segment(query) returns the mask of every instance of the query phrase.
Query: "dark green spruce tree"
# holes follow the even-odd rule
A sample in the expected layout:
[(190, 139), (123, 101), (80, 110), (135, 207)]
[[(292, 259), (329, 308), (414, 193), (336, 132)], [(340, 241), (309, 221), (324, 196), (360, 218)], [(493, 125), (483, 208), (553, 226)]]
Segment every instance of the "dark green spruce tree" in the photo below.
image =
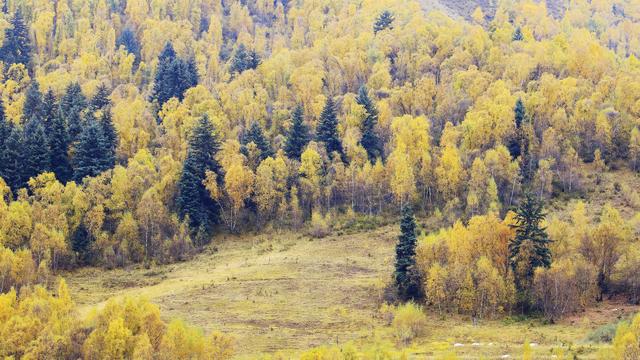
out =
[(111, 106), (111, 101), (109, 98), (110, 94), (109, 90), (105, 84), (101, 84), (97, 87), (96, 94), (91, 98), (90, 106), (93, 111), (99, 111)]
[(380, 31), (384, 30), (385, 29), (393, 29), (393, 23), (395, 19), (394, 14), (387, 10), (384, 10), (376, 19), (374, 26), (374, 34), (376, 34)]
[(241, 73), (247, 70), (257, 68), (261, 61), (260, 57), (255, 51), (247, 49), (244, 44), (240, 44), (236, 50), (231, 60), (230, 69), (231, 74)]
[(59, 181), (63, 184), (71, 180), (73, 173), (69, 158), (69, 139), (66, 127), (65, 122), (59, 112), (48, 124), (48, 142), (50, 157), (50, 164), (51, 170)]
[(34, 117), (25, 124), (23, 136), (24, 138), (23, 143), (24, 159), (22, 180), (26, 183), (29, 179), (49, 170), (50, 168), (50, 156), (47, 137), (45, 132), (45, 128), (42, 120), (36, 117)]
[(87, 106), (87, 101), (80, 87), (79, 83), (72, 83), (67, 88), (65, 93), (61, 99), (59, 107), (60, 107), (60, 113), (65, 121), (69, 138), (69, 143), (74, 143), (77, 139), (78, 136), (83, 129), (83, 113)]
[(216, 159), (216, 155), (220, 147), (213, 125), (205, 114), (199, 121), (192, 131), (189, 141), (187, 154), (179, 181), (177, 202), (179, 214), (182, 219), (188, 217), (192, 229), (196, 229), (210, 231), (213, 225), (218, 222), (218, 208), (206, 189), (203, 183), (206, 177), (206, 171), (212, 171), (218, 175), (219, 184), (222, 185), (222, 175), (221, 168)]
[(44, 121), (45, 117), (45, 110), (43, 102), (43, 98), (42, 94), (39, 89), (37, 81), (32, 81), (30, 85), (27, 89), (25, 100), (23, 107), (23, 113), (22, 120), (24, 124), (34, 118)]
[(515, 237), (509, 244), (509, 261), (515, 275), (515, 281), (517, 289), (524, 296), (520, 299), (526, 299), (532, 283), (535, 269), (541, 267), (548, 268), (551, 264), (551, 253), (549, 247), (551, 241), (542, 224), (545, 218), (544, 207), (544, 203), (540, 200), (530, 193), (527, 193), (517, 209), (515, 219)]
[(369, 159), (373, 164), (382, 154), (381, 143), (377, 133), (376, 132), (376, 128), (378, 121), (378, 112), (376, 106), (369, 97), (366, 87), (362, 86), (360, 89), (356, 100), (359, 105), (363, 106), (366, 112), (361, 128), (362, 135), (360, 143), (366, 151)]
[(25, 22), (22, 14), (20, 10), (16, 10), (11, 21), (11, 26), (5, 30), (5, 35), (4, 42), (0, 51), (0, 59), (6, 64), (23, 64), (29, 69), (32, 48), (29, 34), (29, 30)]
[(5, 142), (4, 150), (1, 155), (2, 155), (3, 172), (2, 176), (5, 181), (14, 192), (23, 186), (23, 167), (25, 162), (23, 148), (23, 140), (22, 131), (16, 126), (11, 126), (11, 130), (9, 135)]
[(284, 150), (287, 156), (291, 159), (300, 160), (301, 155), (311, 138), (308, 127), (304, 121), (304, 111), (301, 105), (297, 105), (292, 113), (291, 125), (287, 134), (285, 146)]
[(104, 108), (100, 117), (100, 125), (102, 136), (102, 140), (103, 142), (102, 147), (104, 150), (103, 163), (104, 169), (109, 169), (115, 167), (116, 157), (116, 151), (118, 144), (118, 137), (112, 118), (111, 112), (109, 108)]
[(421, 287), (418, 272), (415, 266), (416, 245), (417, 241), (416, 236), (416, 224), (411, 206), (405, 205), (402, 209), (402, 217), (400, 227), (401, 233), (396, 247), (395, 270), (394, 275), (399, 297), (404, 300), (415, 299), (421, 297)]
[(512, 38), (513, 41), (521, 41), (524, 39), (521, 28), (518, 26), (514, 32)]
[(259, 160), (262, 161), (268, 157), (274, 157), (274, 152), (269, 141), (266, 137), (262, 128), (258, 122), (254, 121), (251, 125), (249, 129), (244, 136), (243, 143), (246, 144), (253, 142), (256, 146), (260, 153)]
[(171, 43), (168, 41), (158, 58), (158, 62), (152, 94), (152, 101), (156, 102), (159, 108), (170, 99), (174, 97), (178, 98), (178, 100), (182, 100), (186, 90), (198, 84), (198, 76), (196, 67), (193, 59), (185, 61), (178, 57)]
[(134, 65), (135, 67), (139, 64), (141, 57), (141, 48), (136, 36), (133, 30), (129, 26), (121, 32), (116, 41), (116, 48), (120, 48), (120, 46), (124, 46), (127, 51), (135, 56)]
[(515, 159), (521, 155), (522, 155), (522, 148), (524, 137), (522, 129), (522, 124), (526, 116), (525, 112), (525, 108), (521, 98), (518, 98), (515, 105), (514, 110), (514, 127), (515, 125), (514, 133), (508, 142), (508, 148), (510, 152), (512, 158)]
[(55, 96), (53, 90), (49, 89), (44, 95), (42, 103), (43, 118), (44, 122), (45, 128), (48, 134), (53, 123), (55, 118), (58, 117), (59, 109), (59, 105)]
[(5, 115), (3, 102), (0, 97), (0, 175), (6, 182), (5, 173), (5, 167), (8, 165), (4, 162), (9, 160), (4, 158), (7, 151), (5, 146), (12, 131), (12, 127), (11, 123), (7, 120)]
[(324, 144), (327, 153), (331, 158), (336, 151), (344, 161), (344, 154), (342, 144), (338, 132), (338, 122), (334, 100), (330, 96), (327, 100), (320, 117), (316, 132), (316, 140)]
[(82, 132), (79, 134), (76, 146), (73, 160), (74, 172), (74, 180), (79, 183), (87, 176), (95, 176), (107, 169), (105, 157), (105, 142), (100, 124), (90, 115), (85, 121)]

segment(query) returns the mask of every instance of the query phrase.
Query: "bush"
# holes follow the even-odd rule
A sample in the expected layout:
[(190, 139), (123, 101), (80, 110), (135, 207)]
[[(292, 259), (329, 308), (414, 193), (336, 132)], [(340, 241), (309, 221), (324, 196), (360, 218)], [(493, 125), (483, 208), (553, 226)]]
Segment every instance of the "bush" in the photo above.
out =
[(327, 236), (331, 233), (331, 229), (329, 224), (330, 216), (323, 216), (319, 211), (313, 211), (309, 231), (309, 235), (315, 238), (322, 238)]
[(403, 344), (409, 344), (414, 339), (422, 334), (427, 322), (426, 317), (421, 306), (415, 304), (411, 302), (398, 306), (394, 311), (392, 325), (396, 339)]

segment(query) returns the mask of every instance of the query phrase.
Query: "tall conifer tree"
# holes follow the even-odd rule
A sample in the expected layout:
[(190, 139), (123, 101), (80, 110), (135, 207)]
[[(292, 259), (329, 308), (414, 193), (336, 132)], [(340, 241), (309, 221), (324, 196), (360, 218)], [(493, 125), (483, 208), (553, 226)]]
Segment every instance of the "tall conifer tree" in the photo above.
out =
[(304, 121), (304, 112), (302, 106), (299, 105), (295, 107), (292, 113), (291, 125), (287, 134), (286, 142), (284, 150), (288, 157), (292, 159), (300, 160), (301, 155), (310, 140), (309, 130)]
[(362, 135), (360, 143), (366, 151), (370, 161), (375, 164), (376, 159), (382, 155), (380, 140), (375, 129), (378, 122), (378, 111), (374, 104), (369, 97), (366, 87), (362, 86), (360, 89), (356, 100), (359, 105), (363, 106), (366, 112), (361, 128)]
[(5, 30), (5, 35), (4, 42), (0, 51), (0, 59), (6, 64), (14, 64), (19, 63), (29, 67), (31, 59), (31, 54), (32, 48), (29, 34), (29, 30), (25, 22), (21, 11), (17, 9), (11, 21), (11, 26)]
[(333, 99), (329, 97), (320, 116), (319, 122), (316, 131), (316, 139), (324, 144), (327, 153), (331, 158), (336, 151), (343, 159), (344, 155), (342, 144), (339, 136), (337, 127), (338, 125), (338, 121), (335, 106)]

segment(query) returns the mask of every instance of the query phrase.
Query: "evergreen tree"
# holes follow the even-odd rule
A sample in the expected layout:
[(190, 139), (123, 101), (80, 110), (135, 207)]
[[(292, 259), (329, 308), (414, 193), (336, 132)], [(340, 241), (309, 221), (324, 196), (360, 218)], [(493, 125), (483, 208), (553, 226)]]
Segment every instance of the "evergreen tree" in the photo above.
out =
[(111, 106), (111, 100), (109, 99), (110, 93), (108, 89), (105, 84), (100, 84), (97, 88), (96, 93), (91, 100), (91, 104), (90, 104), (92, 111), (96, 111), (103, 110)]
[(116, 43), (116, 49), (123, 45), (127, 51), (135, 56), (134, 65), (139, 64), (141, 57), (140, 53), (141, 49), (140, 45), (134, 32), (131, 28), (127, 27), (121, 33), (118, 37)]
[(116, 130), (112, 120), (112, 116), (110, 110), (106, 107), (101, 115), (100, 124), (103, 142), (102, 147), (104, 150), (103, 165), (106, 170), (115, 166), (116, 151), (118, 143), (118, 138)]
[(253, 142), (256, 146), (260, 153), (259, 160), (260, 158), (260, 162), (268, 157), (273, 157), (274, 153), (271, 145), (268, 140), (265, 136), (262, 128), (259, 123), (254, 121), (245, 135), (242, 143), (247, 144)]
[(377, 17), (374, 26), (374, 34), (385, 29), (393, 29), (392, 25), (395, 19), (394, 14), (387, 10), (385, 10)]
[(179, 213), (182, 219), (188, 217), (190, 225), (193, 229), (203, 228), (209, 231), (212, 225), (218, 221), (218, 212), (214, 202), (211, 198), (203, 183), (206, 177), (206, 171), (211, 171), (217, 173), (220, 184), (222, 180), (221, 169), (216, 159), (216, 155), (220, 147), (219, 142), (215, 135), (215, 129), (205, 114), (200, 120), (193, 130), (189, 143), (187, 154), (178, 185), (179, 191), (177, 201)]
[(81, 182), (86, 176), (95, 176), (107, 169), (105, 158), (105, 142), (101, 128), (97, 121), (90, 116), (86, 121), (82, 131), (79, 135), (75, 149), (75, 153), (73, 161), (74, 169), (74, 178), (77, 182)]
[(523, 36), (522, 32), (520, 27), (518, 26), (514, 32), (513, 37), (512, 35), (512, 40), (515, 41), (521, 41), (524, 39)]
[(509, 243), (510, 264), (514, 272), (516, 285), (519, 291), (526, 293), (530, 288), (534, 273), (536, 268), (541, 267), (548, 268), (551, 263), (551, 253), (549, 247), (551, 241), (546, 233), (546, 229), (541, 225), (545, 218), (544, 203), (528, 192), (522, 202), (517, 209), (515, 219), (516, 223), (513, 226), (516, 230), (515, 238)]
[(316, 140), (324, 143), (327, 154), (332, 157), (334, 152), (337, 152), (344, 159), (343, 147), (337, 131), (338, 121), (335, 106), (333, 99), (329, 97), (326, 102), (325, 106), (320, 116), (319, 122), (316, 131)]
[(11, 22), (11, 26), (5, 30), (5, 36), (3, 45), (0, 49), (0, 59), (6, 64), (14, 64), (19, 63), (29, 67), (31, 56), (31, 43), (29, 34), (29, 30), (19, 9), (15, 12)]
[(308, 128), (304, 121), (304, 112), (302, 106), (297, 105), (292, 114), (292, 122), (287, 136), (284, 150), (287, 156), (292, 159), (300, 160), (301, 155), (311, 138)]
[(49, 170), (50, 164), (50, 157), (47, 138), (42, 120), (34, 117), (24, 126), (23, 140), (24, 162), (22, 165), (23, 174), (22, 179), (25, 183), (29, 179)]
[(2, 155), (3, 172), (2, 177), (12, 190), (15, 191), (23, 186), (23, 176), (24, 154), (22, 149), (23, 145), (22, 132), (17, 126), (11, 126), (11, 130), (9, 135), (5, 142), (4, 150), (1, 155)]
[(60, 113), (65, 121), (69, 138), (69, 143), (72, 143), (76, 141), (78, 136), (83, 129), (82, 122), (82, 114), (87, 106), (87, 101), (82, 92), (80, 85), (77, 83), (72, 83), (67, 88), (65, 93), (60, 102)]
[(32, 81), (26, 92), (25, 101), (23, 107), (23, 117), (22, 117), (24, 124), (34, 118), (44, 121), (45, 115), (45, 110), (42, 97), (37, 81)]
[(72, 171), (68, 155), (69, 145), (69, 140), (64, 120), (59, 113), (49, 122), (48, 137), (48, 143), (49, 149), (51, 170), (60, 182), (65, 183), (71, 179), (72, 175)]
[(5, 178), (5, 168), (9, 164), (5, 163), (10, 160), (4, 158), (7, 151), (5, 146), (12, 131), (12, 124), (7, 120), (5, 115), (3, 102), (0, 97), (0, 177)]
[(366, 112), (366, 115), (361, 128), (362, 135), (360, 143), (367, 152), (369, 159), (372, 163), (375, 163), (376, 159), (382, 155), (380, 140), (376, 132), (375, 128), (378, 122), (378, 112), (376, 107), (369, 97), (367, 91), (366, 87), (362, 86), (359, 91), (358, 97), (356, 99), (357, 103), (364, 107)]
[(420, 282), (416, 280), (415, 276), (417, 272), (415, 268), (416, 260), (415, 261), (416, 237), (416, 225), (411, 206), (405, 205), (402, 210), (402, 215), (399, 240), (396, 246), (395, 273), (395, 282), (398, 289), (399, 296), (404, 300), (419, 297), (420, 293)]
[(198, 84), (198, 76), (196, 66), (194, 60), (185, 61), (177, 57), (174, 49), (169, 41), (159, 56), (153, 89), (152, 98), (160, 108), (167, 101), (173, 97), (182, 100), (186, 90)]
[(237, 73), (241, 73), (247, 70), (257, 68), (261, 61), (260, 57), (255, 51), (247, 49), (244, 44), (240, 44), (236, 50), (231, 61), (230, 70), (231, 74)]
[(45, 94), (42, 103), (43, 117), (45, 129), (48, 135), (54, 119), (58, 117), (59, 109), (59, 105), (53, 92), (50, 88)]
[(522, 98), (518, 98), (515, 105), (514, 110), (514, 120), (515, 128), (514, 135), (509, 139), (508, 144), (508, 148), (513, 159), (515, 159), (522, 154), (522, 148), (524, 137), (522, 129), (522, 124), (525, 117), (525, 110), (524, 105), (521, 99)]

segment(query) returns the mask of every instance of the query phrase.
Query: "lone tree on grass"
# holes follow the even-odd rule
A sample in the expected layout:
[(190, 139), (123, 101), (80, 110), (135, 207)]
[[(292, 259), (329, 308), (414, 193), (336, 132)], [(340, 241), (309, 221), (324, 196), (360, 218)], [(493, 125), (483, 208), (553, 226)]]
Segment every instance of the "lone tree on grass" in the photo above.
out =
[(415, 258), (416, 240), (416, 224), (411, 206), (405, 205), (402, 210), (401, 231), (398, 242), (396, 246), (395, 275), (395, 281), (398, 291), (398, 296), (403, 300), (415, 299), (421, 297), (420, 277), (415, 266), (416, 264)]
[(543, 210), (544, 206), (543, 202), (535, 197), (531, 193), (527, 193), (524, 199), (516, 211), (515, 221), (517, 222), (513, 226), (516, 231), (515, 238), (509, 243), (509, 259), (515, 278), (516, 287), (518, 291), (519, 299), (523, 307), (527, 305), (530, 297), (530, 292), (536, 268), (542, 267), (549, 268), (551, 264), (551, 253), (549, 247), (551, 242), (545, 228), (540, 225), (544, 220), (546, 215)]

